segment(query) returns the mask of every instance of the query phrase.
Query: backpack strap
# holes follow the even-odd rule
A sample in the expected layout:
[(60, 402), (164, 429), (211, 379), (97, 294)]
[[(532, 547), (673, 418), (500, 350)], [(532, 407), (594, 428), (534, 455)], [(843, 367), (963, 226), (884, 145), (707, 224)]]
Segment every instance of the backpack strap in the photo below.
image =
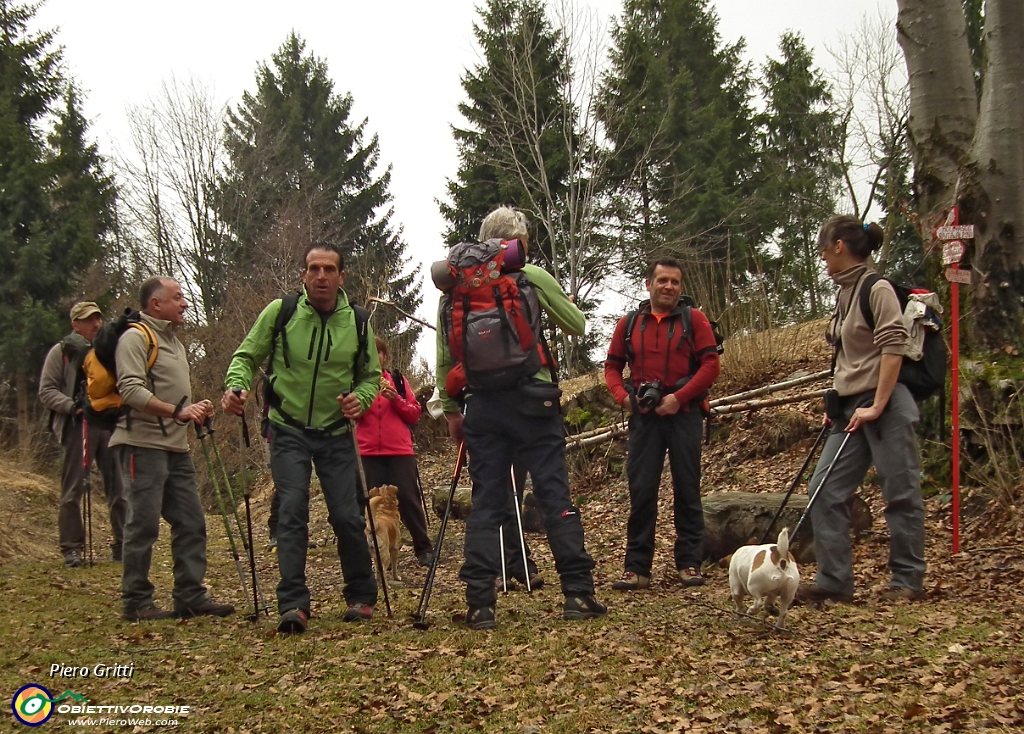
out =
[(635, 310), (628, 313), (625, 318), (624, 333), (624, 348), (626, 361), (631, 365), (635, 358), (635, 351), (632, 344), (632, 336), (638, 319), (640, 314), (640, 310)]
[(351, 304), (354, 314), (358, 343), (357, 350), (353, 366), (353, 386), (356, 381), (356, 377), (368, 367), (368, 323), (370, 318), (370, 314), (367, 310), (360, 306), (355, 304)]
[(291, 293), (282, 298), (281, 306), (275, 320), (272, 333), (271, 351), (265, 372), (267, 376), (273, 373), (273, 364), (278, 340), (280, 336), (285, 367), (290, 368), (286, 330), (287, 325), (296, 312), (300, 293)]
[(874, 285), (881, 280), (886, 280), (884, 277), (876, 273), (870, 273), (864, 277), (860, 287), (859, 296), (859, 306), (862, 316), (869, 327), (873, 331), (876, 324), (875, 319), (870, 304), (870, 295)]
[(405, 379), (403, 375), (396, 370), (389, 370), (389, 371), (394, 382), (397, 394), (404, 399), (408, 398), (407, 392), (405, 388)]
[(138, 321), (129, 323), (129, 327), (136, 329), (143, 333), (146, 340), (147, 352), (147, 371), (151, 371), (159, 352), (159, 347), (155, 333), (151, 327), (143, 322)]

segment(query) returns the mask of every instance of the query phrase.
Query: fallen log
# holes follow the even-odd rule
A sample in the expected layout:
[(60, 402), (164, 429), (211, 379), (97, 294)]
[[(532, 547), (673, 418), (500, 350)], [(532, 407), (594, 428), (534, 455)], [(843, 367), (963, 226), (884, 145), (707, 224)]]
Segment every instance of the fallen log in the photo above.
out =
[(738, 412), (742, 412), (792, 403), (822, 397), (827, 393), (826, 389), (817, 390), (790, 396), (760, 400), (754, 400), (712, 408), (712, 413), (718, 415)]
[(817, 373), (777, 383), (709, 401), (712, 408), (719, 406), (738, 402), (787, 389), (798, 387), (829, 377), (830, 371), (826, 370)]

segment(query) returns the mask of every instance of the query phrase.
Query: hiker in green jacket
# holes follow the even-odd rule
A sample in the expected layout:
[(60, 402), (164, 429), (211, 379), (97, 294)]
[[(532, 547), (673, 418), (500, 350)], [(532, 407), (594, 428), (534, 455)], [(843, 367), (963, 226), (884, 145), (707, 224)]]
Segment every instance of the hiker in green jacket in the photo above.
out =
[(371, 405), (379, 391), (381, 368), (367, 319), (359, 318), (342, 287), (345, 279), (343, 254), (335, 243), (316, 243), (306, 250), (302, 272), (303, 293), (289, 302), (295, 308), (285, 324), (278, 316), (288, 312), (289, 299), (277, 299), (267, 306), (233, 356), (226, 378), (222, 406), (225, 411), (240, 416), (257, 367), (270, 357), (266, 380), (271, 438), (271, 470), (280, 500), (277, 554), (281, 580), (277, 588), (281, 633), (298, 633), (306, 630), (310, 609), (310, 594), (305, 578), (308, 531), (308, 509), (311, 468), (315, 465), (329, 513), (329, 520), (338, 538), (338, 552), (345, 580), (343, 593), (348, 606), (343, 621), (370, 621), (378, 595), (356, 485), (356, 459), (350, 425)]

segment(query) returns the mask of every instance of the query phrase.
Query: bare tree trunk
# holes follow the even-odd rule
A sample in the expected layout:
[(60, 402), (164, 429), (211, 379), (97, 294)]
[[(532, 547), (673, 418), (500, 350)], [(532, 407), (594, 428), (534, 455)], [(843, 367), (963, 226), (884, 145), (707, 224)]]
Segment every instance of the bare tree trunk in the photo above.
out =
[[(930, 230), (942, 209), (947, 208), (953, 203), (960, 168), (967, 160), (978, 116), (975, 87), (966, 32), (966, 24), (960, 0), (898, 0), (899, 13), (897, 23), (900, 43), (907, 63), (910, 91), (910, 108), (909, 129), (915, 167), (914, 184), (924, 232)], [(1020, 0), (1010, 0), (1007, 4), (1020, 3)]]
[(19, 451), (23, 459), (29, 456), (32, 442), (32, 423), (29, 409), (28, 380), (27, 372), (23, 369), (16, 369), (15, 375), (16, 407), (17, 417)]
[(1023, 0), (987, 0), (984, 35), (986, 52), (980, 114), (969, 163), (962, 173), (958, 197), (963, 221), (975, 224), (973, 267), (981, 275), (980, 284), (971, 292), (974, 322), (986, 326), (969, 330), (972, 345), (994, 349), (1024, 343), (1024, 175), (1024, 10)]

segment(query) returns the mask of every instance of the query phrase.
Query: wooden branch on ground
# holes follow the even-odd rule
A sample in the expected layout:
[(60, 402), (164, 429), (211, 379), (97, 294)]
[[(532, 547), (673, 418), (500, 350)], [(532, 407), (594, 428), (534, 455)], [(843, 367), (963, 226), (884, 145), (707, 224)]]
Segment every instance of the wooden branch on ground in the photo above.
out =
[(712, 408), (712, 413), (717, 415), (754, 410), (761, 408), (770, 407), (792, 403), (815, 398), (822, 397), (826, 394), (827, 389), (822, 389), (790, 396), (760, 400), (754, 400)]
[[(712, 414), (719, 415), (749, 411), (793, 403), (823, 397), (828, 390), (822, 389), (788, 396), (759, 400), (750, 400), (712, 408)], [(622, 422), (567, 437), (566, 451), (592, 445), (600, 444), (627, 433), (629, 424)]]
[(798, 378), (727, 396), (710, 401), (711, 408), (739, 402), (749, 399), (791, 388), (797, 387), (829, 377), (830, 370), (825, 370), (820, 372)]

